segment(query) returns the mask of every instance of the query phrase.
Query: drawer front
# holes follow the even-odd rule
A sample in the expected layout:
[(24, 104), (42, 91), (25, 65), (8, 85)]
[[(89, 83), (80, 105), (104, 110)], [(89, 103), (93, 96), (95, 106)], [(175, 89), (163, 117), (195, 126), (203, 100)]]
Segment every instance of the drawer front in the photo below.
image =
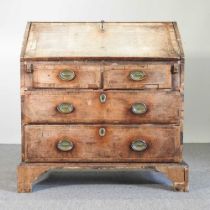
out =
[(95, 89), (100, 88), (101, 82), (101, 77), (100, 66), (98, 65), (79, 65), (49, 64), (38, 64), (38, 63), (33, 65), (33, 75), (32, 86), (35, 88), (88, 88)]
[(120, 66), (109, 66), (105, 68), (104, 75), (104, 89), (134, 89), (155, 88), (161, 88), (168, 89), (172, 88), (172, 86), (171, 65), (124, 65)]
[(93, 123), (179, 123), (179, 114), (181, 102), (181, 98), (179, 92), (167, 91), (149, 91), (107, 91), (103, 92), (97, 91), (79, 91), (75, 92), (65, 91), (28, 91), (23, 100), (24, 101), (23, 110), (24, 110), (23, 117), (25, 123)]
[[(142, 125), (131, 126), (129, 125), (28, 125), (24, 127), (25, 133), (25, 137), (27, 140), (25, 143), (25, 161), (30, 162), (122, 162), (126, 161), (131, 162), (177, 162), (181, 161), (180, 126)], [(103, 135), (101, 135), (101, 129), (104, 129)]]

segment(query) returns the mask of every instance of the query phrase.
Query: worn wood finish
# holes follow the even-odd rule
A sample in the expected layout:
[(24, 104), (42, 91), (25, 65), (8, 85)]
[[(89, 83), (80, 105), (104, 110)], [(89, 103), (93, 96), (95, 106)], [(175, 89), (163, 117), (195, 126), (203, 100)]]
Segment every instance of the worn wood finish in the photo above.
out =
[[(118, 66), (118, 69), (114, 70), (111, 66), (109, 67), (111, 68), (107, 67), (103, 74), (104, 78), (104, 89), (134, 89), (155, 88), (161, 88), (168, 89), (172, 88), (171, 67), (172, 69), (171, 65), (130, 65), (128, 66)], [(134, 71), (143, 71), (146, 75), (144, 79), (139, 81), (133, 81), (130, 77), (130, 73)]]
[(182, 62), (184, 59), (184, 52), (182, 44), (181, 37), (180, 33), (178, 29), (178, 25), (177, 22), (173, 22), (174, 31), (175, 33), (176, 39), (178, 43), (180, 54)]
[[(122, 62), (117, 61), (113, 62), (94, 62), (96, 61), (88, 62), (79, 61), (75, 62), (70, 61), (62, 62), (48, 62), (45, 61), (41, 62), (21, 62), (21, 89), (23, 90), (37, 88), (84, 88), (95, 89), (99, 88), (104, 89), (160, 89), (160, 88), (176, 90), (180, 90), (180, 75), (182, 71), (179, 70), (180, 64), (173, 62)], [(71, 69), (76, 71), (76, 76), (74, 80), (70, 81), (61, 81), (58, 76), (59, 72), (64, 69)], [(140, 81), (132, 81), (129, 77), (130, 72), (137, 69), (143, 71), (147, 74), (144, 80)], [(27, 68), (32, 64), (32, 73), (27, 72)], [(175, 68), (176, 72), (173, 71)], [(170, 72), (174, 72), (173, 74)]]
[[(51, 64), (35, 63), (37, 64), (33, 64), (33, 82), (32, 87), (37, 88), (88, 88), (95, 89), (100, 88), (101, 84), (101, 69), (100, 65), (79, 65)], [(59, 78), (60, 71), (61, 72), (65, 70), (73, 71), (75, 73), (75, 77), (73, 80), (69, 81), (64, 81)]]
[(31, 22), (27, 22), (26, 28), (24, 34), (22, 45), (20, 57), (21, 61), (23, 59), (25, 54), (27, 42), (28, 42), (28, 38), (31, 25)]
[[(21, 54), (21, 121), (22, 143), (22, 162), (17, 168), (18, 182), (18, 192), (31, 192), (32, 184), (41, 174), (53, 169), (103, 169), (128, 170), (149, 169), (164, 173), (172, 181), (174, 190), (188, 191), (188, 165), (182, 162), (184, 101), (184, 53), (178, 28), (176, 22), (152, 23), (139, 22), (131, 23), (108, 22), (103, 23), (97, 22), (86, 23), (32, 22), (27, 24)], [(74, 107), (73, 112), (68, 114), (59, 113), (57, 107), (60, 103), (71, 103)], [(70, 81), (61, 80), (58, 75), (65, 69), (73, 71), (77, 77)], [(141, 70), (147, 75), (140, 81), (132, 81), (129, 77), (130, 71)], [(148, 107), (145, 114), (136, 115), (131, 112), (131, 106), (135, 103), (142, 103), (140, 108)], [(141, 140), (137, 145), (130, 145), (136, 139)], [(138, 107), (133, 108), (134, 112), (139, 112)], [(68, 110), (72, 111), (72, 106), (68, 106)], [(132, 149), (141, 150), (141, 152), (133, 151)], [(59, 143), (60, 150), (55, 146)], [(61, 141), (70, 139), (71, 142)]]
[(28, 164), (23, 163), (19, 165), (17, 170), (18, 176), (18, 180), (17, 184), (18, 192), (32, 192), (32, 184), (43, 174), (50, 170), (57, 169), (80, 170), (116, 170), (114, 171), (121, 170), (151, 170), (163, 173), (166, 177), (172, 181), (172, 186), (175, 191), (182, 191), (186, 192), (189, 190), (188, 169), (188, 165), (183, 162), (181, 163), (173, 163), (169, 164), (165, 163), (26, 163)]
[[(59, 91), (49, 92), (43, 91), (28, 91), (24, 98), (24, 122), (27, 123), (179, 123), (179, 113), (181, 102), (181, 98), (179, 93), (174, 91), (108, 91), (103, 92), (99, 91)], [(139, 102), (146, 104), (148, 111), (144, 114), (140, 115), (136, 115), (131, 112), (131, 105)], [(62, 103), (68, 103), (73, 104), (74, 110), (72, 113), (66, 114), (59, 113), (56, 107)], [(105, 93), (107, 98), (105, 103), (100, 103), (99, 97), (101, 93)]]
[[(110, 162), (178, 162), (181, 160), (180, 133), (180, 126), (140, 125), (124, 125), (126, 126), (118, 125), (27, 125), (25, 128), (25, 134), (27, 141), (25, 147), (25, 161), (30, 162)], [(57, 144), (61, 139), (66, 139), (74, 143), (73, 150), (66, 152), (61, 151), (57, 149)], [(131, 142), (138, 139), (143, 140), (147, 143), (147, 150), (140, 152), (136, 152), (131, 149)], [(99, 136), (99, 130), (101, 127), (105, 128), (106, 133), (103, 137)]]
[(143, 59), (146, 58), (150, 59), (155, 57), (158, 59), (180, 59), (180, 54), (179, 47), (177, 42), (173, 24), (169, 22), (161, 23), (108, 23), (109, 22), (104, 23), (104, 30), (101, 30), (101, 22), (96, 23), (31, 23), (30, 32), (23, 60), (45, 60), (61, 58), (67, 59), (88, 58), (98, 58), (102, 59), (107, 58), (116, 58), (120, 59), (139, 58)]

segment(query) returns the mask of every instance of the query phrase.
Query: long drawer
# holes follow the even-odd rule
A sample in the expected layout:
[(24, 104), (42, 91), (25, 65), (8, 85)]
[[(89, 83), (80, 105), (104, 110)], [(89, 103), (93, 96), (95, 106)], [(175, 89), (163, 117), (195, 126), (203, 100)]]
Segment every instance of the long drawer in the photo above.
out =
[(121, 123), (125, 124), (130, 123), (179, 123), (179, 112), (181, 108), (181, 97), (179, 92), (171, 91), (107, 91), (103, 92), (97, 91), (28, 91), (23, 97), (23, 111), (24, 109), (23, 118), (25, 123), (81, 123)]
[(177, 162), (181, 161), (180, 129), (180, 126), (170, 125), (106, 125), (101, 125), (26, 125), (24, 128), (26, 141), (25, 142), (24, 155), (25, 161), (30, 162)]

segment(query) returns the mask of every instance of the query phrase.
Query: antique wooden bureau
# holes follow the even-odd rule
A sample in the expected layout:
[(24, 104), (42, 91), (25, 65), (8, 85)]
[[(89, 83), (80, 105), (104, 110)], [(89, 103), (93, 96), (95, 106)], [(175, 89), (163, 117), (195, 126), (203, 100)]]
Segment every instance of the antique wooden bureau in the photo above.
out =
[(19, 192), (31, 192), (33, 182), (42, 174), (53, 169), (97, 169), (128, 170), (149, 169), (164, 173), (172, 182), (175, 190), (188, 191), (188, 166), (182, 159), (183, 139), (183, 101), (184, 79), (184, 56), (177, 24), (173, 22), (146, 23), (142, 22), (129, 23), (123, 22), (105, 22), (31, 22), (27, 24), (20, 60), (21, 64), (21, 97), (22, 119), (22, 161), (17, 169)]

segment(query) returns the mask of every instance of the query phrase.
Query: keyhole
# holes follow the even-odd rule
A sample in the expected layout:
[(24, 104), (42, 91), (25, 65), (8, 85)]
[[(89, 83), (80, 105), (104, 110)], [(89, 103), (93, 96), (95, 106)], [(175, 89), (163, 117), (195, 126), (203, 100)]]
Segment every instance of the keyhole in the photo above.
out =
[(100, 101), (101, 103), (105, 103), (106, 99), (106, 95), (105, 94), (101, 94), (100, 97)]
[(105, 128), (100, 128), (99, 131), (99, 136), (103, 137), (103, 135), (104, 137), (106, 132)]

